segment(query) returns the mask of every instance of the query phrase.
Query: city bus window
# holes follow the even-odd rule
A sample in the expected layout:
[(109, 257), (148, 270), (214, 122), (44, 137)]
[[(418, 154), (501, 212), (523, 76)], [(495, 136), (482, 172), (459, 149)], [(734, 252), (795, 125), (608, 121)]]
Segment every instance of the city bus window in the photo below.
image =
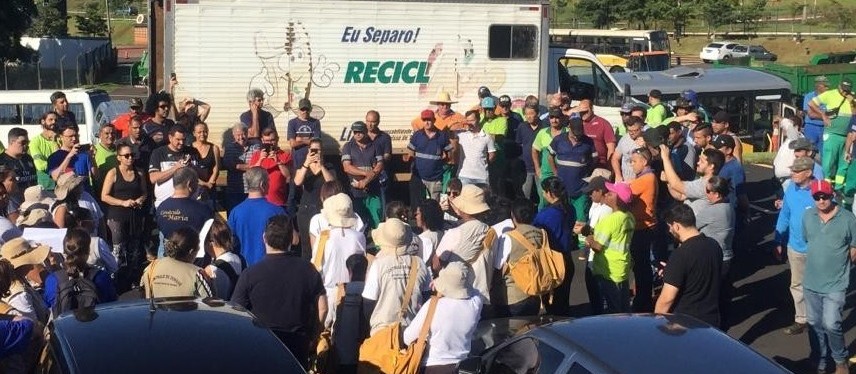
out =
[(21, 124), (20, 106), (17, 104), (0, 104), (0, 125), (7, 125), (20, 126)]

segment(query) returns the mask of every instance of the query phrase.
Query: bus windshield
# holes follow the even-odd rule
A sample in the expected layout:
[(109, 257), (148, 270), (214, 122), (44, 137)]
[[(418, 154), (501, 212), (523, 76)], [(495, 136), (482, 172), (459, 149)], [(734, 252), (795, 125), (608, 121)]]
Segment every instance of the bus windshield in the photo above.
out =
[(652, 52), (659, 51), (671, 53), (667, 32), (660, 30), (611, 30), (589, 29), (550, 29), (551, 44), (568, 48), (581, 49), (597, 54), (614, 54), (625, 57), (635, 52)]

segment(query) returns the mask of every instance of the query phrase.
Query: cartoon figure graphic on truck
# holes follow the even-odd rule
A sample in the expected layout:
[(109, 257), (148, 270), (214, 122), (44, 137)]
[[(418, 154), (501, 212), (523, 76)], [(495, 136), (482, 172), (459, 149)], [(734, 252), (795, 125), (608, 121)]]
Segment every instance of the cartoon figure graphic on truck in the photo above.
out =
[[(262, 65), (260, 72), (252, 78), (249, 87), (261, 89), (266, 94), (265, 108), (276, 117), (285, 112), (297, 113), (296, 103), (305, 98), (310, 99), (312, 86), (323, 87), (330, 85), (340, 68), (337, 63), (328, 63), (324, 55), (319, 55), (313, 60), (309, 33), (301, 21), (289, 21), (286, 26), (284, 40), (279, 32), (273, 35), (263, 32), (256, 32), (254, 36), (255, 46), (255, 53)], [(324, 118), (325, 112), (322, 105), (314, 104), (311, 115), (319, 120)]]
[(485, 85), (499, 90), (506, 82), (506, 73), (504, 68), (487, 68), (487, 64), (479, 63), (476, 59), (483, 56), (477, 56), (474, 50), (472, 39), (457, 35), (457, 44), (449, 48), (442, 42), (436, 43), (433, 49), (428, 54), (428, 75), (431, 81), (419, 85), (419, 98), (426, 101), (435, 98), (438, 92), (444, 91), (450, 93), (454, 98), (459, 99), (470, 96), (481, 86)]

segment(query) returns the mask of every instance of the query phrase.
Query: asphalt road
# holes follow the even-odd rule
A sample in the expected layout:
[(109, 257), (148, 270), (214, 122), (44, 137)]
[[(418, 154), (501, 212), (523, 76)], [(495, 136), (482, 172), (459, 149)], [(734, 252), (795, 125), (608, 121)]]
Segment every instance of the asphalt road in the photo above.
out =
[[(732, 269), (735, 279), (733, 297), (729, 318), (732, 325), (726, 332), (732, 337), (741, 341), (795, 373), (816, 373), (806, 359), (809, 353), (808, 332), (794, 336), (785, 335), (781, 330), (793, 323), (793, 305), (789, 290), (790, 274), (787, 264), (776, 262), (771, 253), (774, 249), (773, 232), (777, 215), (772, 204), (776, 195), (772, 181), (772, 168), (752, 165), (747, 167), (747, 192), (752, 203), (750, 230), (740, 237), (747, 244), (737, 249)], [(584, 316), (590, 312), (583, 279), (582, 264), (578, 262), (573, 282), (571, 299), (574, 316)], [(846, 305), (844, 326), (846, 330), (846, 340), (852, 353), (856, 353), (856, 316), (853, 312), (853, 292), (850, 291)]]

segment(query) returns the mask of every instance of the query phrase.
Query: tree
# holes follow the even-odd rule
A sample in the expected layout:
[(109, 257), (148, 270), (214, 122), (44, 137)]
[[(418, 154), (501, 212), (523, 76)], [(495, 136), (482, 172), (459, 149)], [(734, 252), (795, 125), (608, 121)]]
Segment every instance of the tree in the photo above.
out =
[(2, 0), (0, 3), (0, 60), (5, 61), (28, 60), (33, 53), (32, 50), (21, 45), (20, 39), (24, 33), (30, 26), (32, 22), (31, 16), (36, 10), (33, 0)]
[(742, 24), (743, 31), (745, 34), (748, 30), (753, 29), (758, 20), (763, 17), (763, 12), (766, 6), (766, 0), (744, 0), (735, 8), (733, 21), (734, 20)]
[(701, 17), (707, 25), (708, 31), (707, 30), (708, 35), (714, 38), (718, 27), (724, 25), (729, 24), (733, 19), (735, 10), (733, 4), (728, 1), (712, 0), (703, 0), (696, 3), (700, 11)]
[(84, 15), (74, 15), (78, 31), (82, 34), (92, 36), (106, 36), (108, 32), (106, 20), (102, 14), (104, 14), (98, 3), (92, 2), (87, 2), (84, 6)]
[[(680, 36), (683, 32), (690, 18), (692, 18), (694, 9), (692, 1), (684, 0), (649, 0), (647, 6), (652, 18), (661, 20), (664, 24), (669, 26), (674, 30), (675, 38), (679, 41)], [(666, 26), (661, 27), (666, 29)]]
[(26, 34), (34, 37), (63, 37), (68, 35), (67, 17), (60, 10), (56, 0), (42, 1), (36, 3), (37, 14), (34, 18), (34, 22)]
[[(788, 9), (791, 20), (792, 32), (796, 31), (795, 30), (795, 25), (798, 21), (798, 16), (803, 13), (805, 8), (805, 4), (802, 4), (797, 1), (792, 2), (794, 3), (789, 4)], [(805, 21), (805, 18), (802, 19)]]
[(579, 13), (586, 14), (589, 21), (592, 22), (595, 28), (607, 28), (619, 19), (619, 5), (622, 0), (579, 0), (575, 8)]
[(837, 0), (831, 0), (830, 5), (826, 7), (828, 11), (824, 13), (824, 17), (834, 24), (839, 32), (841, 33), (841, 40), (845, 40), (845, 32), (856, 18), (856, 8), (844, 6)]
[(626, 0), (619, 3), (618, 6), (620, 18), (626, 20), (630, 26), (643, 29), (648, 29), (649, 22), (653, 20), (655, 23), (658, 19), (652, 16), (651, 10), (648, 5), (654, 3), (657, 1), (647, 0)]

